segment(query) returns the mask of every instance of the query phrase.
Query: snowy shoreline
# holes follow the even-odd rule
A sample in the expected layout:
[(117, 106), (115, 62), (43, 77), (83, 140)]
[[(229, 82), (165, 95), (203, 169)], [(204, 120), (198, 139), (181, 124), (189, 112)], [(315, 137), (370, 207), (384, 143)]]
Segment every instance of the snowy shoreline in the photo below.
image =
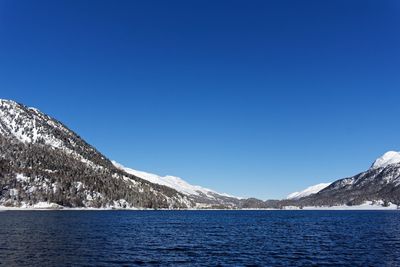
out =
[(198, 209), (194, 208), (188, 209), (157, 209), (135, 208), (72, 208), (64, 207), (60, 206), (56, 207), (50, 205), (47, 207), (42, 206), (40, 207), (28, 206), (30, 207), (10, 207), (0, 206), (0, 212), (5, 211), (394, 211), (398, 210), (397, 205), (391, 204), (386, 207), (379, 205), (372, 205), (369, 203), (364, 203), (366, 204), (355, 206), (340, 206), (322, 207), (312, 206), (300, 208), (298, 207), (286, 207), (282, 209), (275, 209), (271, 208), (265, 209), (220, 209), (204, 208)]

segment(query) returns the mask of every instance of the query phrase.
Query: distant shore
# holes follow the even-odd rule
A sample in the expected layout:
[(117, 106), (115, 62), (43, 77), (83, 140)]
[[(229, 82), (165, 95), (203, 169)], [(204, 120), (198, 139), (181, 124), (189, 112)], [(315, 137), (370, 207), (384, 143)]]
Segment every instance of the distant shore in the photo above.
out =
[(301, 210), (313, 211), (346, 210), (400, 210), (397, 205), (391, 204), (387, 206), (375, 205), (370, 202), (363, 203), (365, 204), (354, 206), (324, 206), (320, 207), (316, 206), (303, 207), (301, 208), (293, 206), (291, 207), (286, 207), (282, 209), (275, 209), (271, 208), (265, 209), (219, 209), (205, 208), (175, 209), (157, 209), (135, 208), (117, 208), (113, 207), (99, 208), (84, 207), (74, 208), (60, 206), (56, 204), (52, 203), (47, 203), (48, 205), (41, 204), (34, 206), (12, 207), (0, 206), (0, 211), (109, 211), (113, 210), (120, 211), (157, 211), (155, 210), (164, 211), (303, 211)]

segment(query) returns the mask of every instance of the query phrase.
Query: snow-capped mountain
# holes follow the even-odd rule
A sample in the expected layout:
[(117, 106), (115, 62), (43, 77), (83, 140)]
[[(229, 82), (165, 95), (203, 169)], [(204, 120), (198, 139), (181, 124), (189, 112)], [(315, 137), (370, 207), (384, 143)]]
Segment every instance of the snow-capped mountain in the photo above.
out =
[(240, 207), (241, 203), (240, 199), (198, 186), (194, 186), (177, 177), (170, 176), (162, 177), (152, 174), (133, 170), (111, 161), (60, 122), (34, 108), (30, 108), (10, 100), (0, 100), (0, 205), (21, 206), (33, 206), (48, 202), (50, 206), (88, 207), (147, 208), (183, 208), (212, 207), (229, 208)]
[(160, 176), (127, 168), (109, 159), (60, 122), (34, 108), (30, 108), (10, 100), (0, 100), (0, 205), (23, 207), (80, 207), (151, 208), (179, 209), (194, 208), (283, 208), (289, 206), (326, 206), (357, 205), (367, 202), (400, 205), (400, 153), (392, 151), (375, 160), (370, 169), (357, 175), (339, 180), (331, 184), (320, 184), (289, 195), (288, 199), (264, 201), (252, 198), (242, 199), (219, 193), (209, 189), (193, 185), (178, 177), (170, 176)]
[(371, 167), (371, 169), (373, 169), (382, 168), (392, 164), (395, 164), (400, 163), (400, 152), (392, 151), (388, 151), (383, 155), (375, 160)]
[(118, 168), (128, 173), (136, 176), (153, 183), (170, 187), (186, 195), (207, 196), (210, 198), (215, 198), (216, 195), (227, 197), (238, 198), (224, 193), (219, 193), (210, 189), (205, 188), (197, 185), (190, 184), (181, 178), (179, 177), (167, 175), (168, 176), (161, 176), (154, 174), (136, 170), (129, 168), (125, 167), (121, 164), (115, 161), (111, 162)]
[(169, 187), (151, 183), (117, 168), (103, 155), (60, 122), (34, 108), (30, 108), (10, 100), (0, 100), (0, 205), (17, 206), (34, 206), (38, 203), (46, 202), (55, 204), (59, 206), (78, 207), (159, 208), (188, 208), (193, 207), (197, 204), (185, 195)]
[(299, 199), (303, 197), (309, 196), (317, 193), (330, 185), (332, 183), (322, 183), (308, 187), (304, 190), (303, 191), (297, 192), (292, 193), (287, 196), (287, 199)]
[(4, 100), (0, 99), (0, 134), (6, 137), (12, 137), (25, 144), (40, 144), (45, 145), (54, 149), (61, 150), (80, 159), (82, 161), (92, 166), (110, 165), (110, 162), (105, 159), (97, 150), (88, 144), (72, 131), (70, 130), (60, 122), (41, 112), (35, 108), (30, 108), (10, 100)]
[(306, 206), (360, 205), (367, 202), (391, 204), (400, 205), (400, 164), (398, 152), (389, 151), (374, 161), (371, 168), (366, 171), (351, 177), (338, 180), (326, 187), (316, 193), (291, 200), (294, 201), (289, 205)]
[(202, 208), (203, 207), (219, 207), (223, 206), (232, 208), (233, 207), (241, 207), (244, 202), (242, 198), (236, 197), (223, 193), (219, 193), (213, 190), (196, 185), (190, 184), (181, 178), (179, 177), (167, 175), (168, 176), (161, 176), (154, 174), (125, 167), (122, 165), (114, 161), (112, 161), (115, 167), (129, 174), (139, 177), (152, 183), (162, 185), (167, 187), (172, 188), (181, 193), (187, 196), (191, 199), (196, 203), (196, 207)]

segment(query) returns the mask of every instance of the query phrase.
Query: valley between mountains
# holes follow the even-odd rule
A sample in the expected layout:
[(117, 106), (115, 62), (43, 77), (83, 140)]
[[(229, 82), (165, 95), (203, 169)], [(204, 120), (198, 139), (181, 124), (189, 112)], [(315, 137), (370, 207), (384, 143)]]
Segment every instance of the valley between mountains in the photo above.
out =
[(376, 160), (368, 170), (359, 174), (329, 183), (320, 184), (292, 194), (282, 200), (261, 200), (253, 198), (245, 199), (221, 193), (199, 186), (192, 185), (179, 177), (169, 176), (164, 177), (131, 169), (109, 159), (61, 122), (36, 109), (8, 100), (0, 100), (0, 206), (4, 208), (39, 208), (52, 208), (56, 209), (69, 208), (134, 209), (286, 209), (346, 207), (351, 208), (361, 207), (368, 208), (396, 208), (400, 203), (400, 152), (391, 151)]

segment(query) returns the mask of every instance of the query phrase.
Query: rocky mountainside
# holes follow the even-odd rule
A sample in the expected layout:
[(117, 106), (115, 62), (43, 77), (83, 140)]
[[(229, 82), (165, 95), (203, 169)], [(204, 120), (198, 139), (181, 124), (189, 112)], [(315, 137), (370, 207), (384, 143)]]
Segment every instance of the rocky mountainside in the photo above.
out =
[(151, 183), (117, 168), (104, 156), (61, 123), (37, 110), (12, 101), (0, 100), (0, 205), (13, 206), (29, 206), (44, 202), (53, 203), (61, 206), (72, 207), (163, 208), (187, 208), (195, 206), (194, 202), (185, 195), (165, 186)]
[(168, 209), (187, 208), (239, 208), (247, 204), (244, 200), (201, 187), (191, 185), (180, 178), (172, 176), (161, 177), (156, 175), (133, 170), (111, 161), (60, 122), (34, 108), (30, 108), (10, 100), (0, 100), (0, 205), (29, 207), (45, 203), (67, 207), (126, 208), (164, 208)]
[(346, 205), (351, 206), (356, 205), (360, 205), (366, 202), (379, 203), (383, 203), (383, 205), (387, 205), (391, 204), (400, 205), (400, 152), (389, 151), (382, 156), (375, 160), (370, 169), (354, 176), (338, 180), (312, 194), (295, 199), (281, 201), (279, 205), (308, 206), (335, 206)]

